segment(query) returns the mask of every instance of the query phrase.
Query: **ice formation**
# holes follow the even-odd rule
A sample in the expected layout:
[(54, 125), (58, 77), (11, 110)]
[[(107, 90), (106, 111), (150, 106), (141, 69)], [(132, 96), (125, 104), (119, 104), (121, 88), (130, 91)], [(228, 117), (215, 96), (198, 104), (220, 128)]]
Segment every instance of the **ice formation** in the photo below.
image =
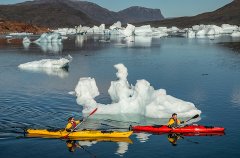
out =
[(178, 117), (191, 117), (197, 114), (201, 114), (201, 111), (197, 109), (193, 103), (187, 102), (182, 100), (166, 94), (166, 89), (160, 89), (156, 90), (151, 86), (149, 82), (143, 79), (142, 80), (138, 80), (135, 86), (129, 84), (127, 80), (128, 72), (126, 67), (122, 64), (118, 64), (114, 66), (117, 70), (116, 77), (117, 75), (118, 80), (112, 81), (108, 92), (112, 100), (112, 104), (104, 104), (98, 103), (93, 99), (100, 94), (99, 93), (96, 83), (94, 78), (80, 78), (80, 79), (75, 89), (75, 94), (77, 97), (77, 103), (83, 106), (83, 113), (90, 113), (94, 108), (98, 107), (97, 114), (128, 114), (126, 113), (145, 115), (143, 116), (154, 118), (169, 118), (172, 113), (178, 113)]
[(117, 22), (113, 24), (113, 25), (108, 28), (111, 30), (117, 30), (123, 28), (121, 27), (121, 23), (122, 22), (118, 21)]
[(131, 24), (127, 24), (127, 27), (123, 30), (119, 30), (121, 34), (122, 33), (125, 37), (126, 35), (126, 37), (134, 35), (135, 27), (135, 26)]
[(62, 40), (61, 35), (58, 33), (44, 33), (39, 37), (40, 38), (34, 41), (36, 43), (55, 43), (63, 41)]
[(37, 68), (63, 68), (68, 67), (68, 65), (71, 60), (71, 59), (62, 58), (60, 59), (44, 59), (37, 61), (28, 62), (23, 64), (20, 64), (18, 67), (22, 69)]
[[(233, 37), (238, 37), (239, 28), (237, 25), (223, 24), (220, 26), (199, 24), (201, 25), (195, 25), (189, 28), (185, 28), (181, 29), (174, 26), (170, 27), (171, 28), (164, 27), (160, 27), (156, 28), (149, 25), (145, 25), (137, 27), (131, 24), (127, 24), (126, 28), (122, 27), (120, 20), (112, 25), (108, 28), (106, 28), (105, 24), (101, 24), (100, 26), (93, 26), (92, 28), (84, 26), (79, 25), (74, 28), (60, 28), (56, 30), (53, 30), (53, 31), (62, 35), (75, 34), (92, 34), (113, 35), (121, 35), (125, 37), (134, 36), (151, 36), (156, 38), (170, 35), (173, 36), (178, 36), (192, 38), (203, 38), (207, 37), (214, 38), (221, 35), (229, 35)], [(45, 42), (45, 40), (42, 41)]]
[(145, 26), (135, 27), (135, 29), (134, 34), (138, 36), (147, 36), (145, 35), (151, 36), (153, 31), (152, 30), (151, 26), (149, 25), (143, 25)]

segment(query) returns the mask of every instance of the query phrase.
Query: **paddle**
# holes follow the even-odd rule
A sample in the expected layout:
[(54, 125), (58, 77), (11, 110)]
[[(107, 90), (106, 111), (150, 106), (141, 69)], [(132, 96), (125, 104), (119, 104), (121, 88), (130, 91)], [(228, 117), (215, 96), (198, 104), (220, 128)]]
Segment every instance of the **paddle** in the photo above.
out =
[(199, 117), (199, 114), (196, 114), (196, 115), (189, 119), (184, 122), (186, 122), (191, 121), (189, 120), (195, 119)]
[(93, 157), (96, 158), (96, 155), (95, 155), (89, 151), (84, 148), (84, 147), (80, 145), (80, 149), (81, 148)]
[(63, 136), (64, 139), (68, 138), (69, 135), (80, 125), (88, 119), (88, 117), (89, 117), (94, 114), (97, 110), (97, 108), (95, 109), (85, 118), (84, 118), (82, 122), (77, 125), (72, 131), (67, 134), (68, 135)]

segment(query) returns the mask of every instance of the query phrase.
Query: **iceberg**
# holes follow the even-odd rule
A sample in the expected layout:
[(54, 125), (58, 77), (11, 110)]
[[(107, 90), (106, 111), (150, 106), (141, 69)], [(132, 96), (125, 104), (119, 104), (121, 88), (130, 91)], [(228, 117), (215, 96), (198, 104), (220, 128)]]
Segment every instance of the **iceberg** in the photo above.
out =
[[(72, 59), (61, 58), (59, 59), (44, 59), (37, 61), (28, 62), (23, 64), (20, 64), (18, 67), (22, 69), (35, 68), (67, 68), (69, 63), (71, 60)], [(72, 57), (70, 56), (69, 56), (70, 58)]]
[(151, 36), (153, 31), (152, 30), (151, 26), (149, 25), (143, 25), (145, 26), (135, 27), (135, 32), (133, 33), (137, 36), (147, 36), (145, 35), (150, 36)]
[(123, 28), (121, 27), (121, 23), (122, 22), (118, 21), (117, 22), (110, 26), (109, 29), (112, 30), (117, 30)]
[(240, 31), (235, 31), (230, 35), (233, 37), (240, 37)]
[(18, 67), (22, 70), (36, 73), (44, 73), (50, 76), (56, 76), (60, 78), (64, 78), (68, 77), (68, 70), (63, 68), (63, 69), (56, 68), (52, 68), (38, 67)]
[(178, 117), (191, 117), (197, 114), (201, 114), (201, 111), (197, 109), (193, 103), (187, 102), (167, 94), (165, 89), (159, 89), (155, 90), (150, 84), (149, 82), (143, 79), (138, 80), (135, 86), (129, 84), (127, 79), (128, 73), (127, 68), (122, 64), (118, 64), (113, 66), (117, 69), (116, 77), (117, 75), (118, 80), (112, 81), (108, 92), (111, 98), (112, 102), (111, 104), (105, 104), (97, 103), (94, 98), (98, 96), (99, 92), (94, 78), (87, 77), (83, 78), (80, 78), (78, 83), (75, 88), (75, 94), (77, 98), (76, 100), (78, 104), (83, 106), (83, 114), (90, 113), (94, 108), (98, 107), (96, 114), (110, 114), (114, 115), (121, 114), (139, 114), (147, 117), (154, 118), (170, 118), (173, 113), (178, 113)]
[(123, 30), (119, 30), (121, 34), (122, 33), (125, 37), (132, 36), (134, 35), (135, 27), (135, 26), (131, 24), (127, 24), (127, 27)]
[(36, 43), (55, 43), (60, 42), (58, 43), (62, 42), (62, 39), (61, 34), (57, 33), (44, 33), (39, 37), (40, 38), (34, 41)]

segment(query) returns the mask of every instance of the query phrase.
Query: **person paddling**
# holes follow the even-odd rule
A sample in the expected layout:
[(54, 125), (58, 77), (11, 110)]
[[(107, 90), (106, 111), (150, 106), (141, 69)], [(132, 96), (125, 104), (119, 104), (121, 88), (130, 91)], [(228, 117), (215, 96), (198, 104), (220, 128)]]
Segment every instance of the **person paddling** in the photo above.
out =
[(65, 128), (66, 131), (68, 132), (72, 132), (76, 126), (80, 123), (80, 120), (76, 120), (76, 122), (73, 117), (69, 117), (68, 119), (68, 123)]
[(178, 128), (180, 124), (185, 123), (185, 121), (182, 121), (177, 118), (177, 114), (175, 113), (173, 113), (171, 118), (169, 119), (168, 126), (169, 127), (175, 129), (173, 128)]

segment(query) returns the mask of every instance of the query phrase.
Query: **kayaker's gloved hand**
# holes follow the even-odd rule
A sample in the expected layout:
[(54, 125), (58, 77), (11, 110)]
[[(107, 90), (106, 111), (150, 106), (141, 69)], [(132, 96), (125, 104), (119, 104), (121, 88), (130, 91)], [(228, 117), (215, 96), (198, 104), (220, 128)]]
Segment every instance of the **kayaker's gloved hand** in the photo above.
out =
[(185, 124), (187, 122), (185, 121), (181, 121), (180, 124)]

